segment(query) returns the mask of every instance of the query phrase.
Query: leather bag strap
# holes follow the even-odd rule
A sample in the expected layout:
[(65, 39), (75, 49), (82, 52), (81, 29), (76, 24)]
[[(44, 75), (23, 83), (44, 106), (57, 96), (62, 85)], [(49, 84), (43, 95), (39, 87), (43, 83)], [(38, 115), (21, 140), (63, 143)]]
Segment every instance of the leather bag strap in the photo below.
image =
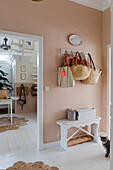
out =
[(92, 64), (95, 71), (96, 69), (96, 68), (93, 60), (90, 53), (88, 53), (88, 55), (90, 59), (90, 65), (91, 63), (90, 67), (92, 68)]

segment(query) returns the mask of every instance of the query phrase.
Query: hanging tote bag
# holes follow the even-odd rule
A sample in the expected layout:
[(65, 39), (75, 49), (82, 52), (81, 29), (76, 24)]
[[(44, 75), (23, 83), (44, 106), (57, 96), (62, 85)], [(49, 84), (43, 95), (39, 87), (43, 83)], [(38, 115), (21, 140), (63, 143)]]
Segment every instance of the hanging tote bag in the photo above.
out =
[[(97, 84), (101, 74), (102, 74), (102, 70), (95, 67), (95, 65), (92, 58), (90, 54), (88, 54), (90, 58), (91, 63), (91, 67), (92, 67), (91, 70), (90, 76), (86, 79), (82, 81), (82, 82), (86, 84), (93, 85)], [(93, 68), (92, 66), (93, 65)]]
[[(80, 53), (76, 52), (76, 61), (75, 65), (71, 66), (71, 70), (73, 75), (74, 80), (84, 80), (89, 77), (91, 70), (91, 68), (84, 65), (86, 64), (84, 62), (81, 58), (81, 57)], [(78, 58), (79, 56), (79, 60)]]
[[(64, 66), (63, 67), (59, 67), (58, 70), (58, 86), (63, 88), (74, 87), (75, 85), (75, 81), (73, 80), (73, 76), (70, 68), (69, 65), (69, 61), (67, 61), (68, 58), (67, 52), (66, 51), (64, 58)], [(68, 65), (68, 66), (65, 66), (65, 62), (66, 60)]]
[[(20, 94), (18, 103), (21, 105), (21, 111), (23, 108), (24, 104), (26, 104), (26, 99), (25, 88), (23, 84), (21, 84), (20, 89)], [(23, 98), (22, 100), (22, 95), (24, 95)]]

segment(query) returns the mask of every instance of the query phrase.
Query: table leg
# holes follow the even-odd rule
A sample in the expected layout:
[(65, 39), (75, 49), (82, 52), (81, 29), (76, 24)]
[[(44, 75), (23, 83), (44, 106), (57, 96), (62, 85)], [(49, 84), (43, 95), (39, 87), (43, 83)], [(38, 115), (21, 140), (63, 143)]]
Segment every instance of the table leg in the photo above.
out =
[(92, 124), (91, 127), (91, 132), (94, 136), (93, 141), (94, 139), (94, 142), (98, 143), (98, 132), (99, 124)]
[(61, 139), (60, 144), (62, 148), (66, 151), (67, 149), (67, 131), (66, 127), (62, 125), (61, 128)]
[(13, 121), (12, 108), (12, 100), (11, 102), (11, 126), (13, 125)]

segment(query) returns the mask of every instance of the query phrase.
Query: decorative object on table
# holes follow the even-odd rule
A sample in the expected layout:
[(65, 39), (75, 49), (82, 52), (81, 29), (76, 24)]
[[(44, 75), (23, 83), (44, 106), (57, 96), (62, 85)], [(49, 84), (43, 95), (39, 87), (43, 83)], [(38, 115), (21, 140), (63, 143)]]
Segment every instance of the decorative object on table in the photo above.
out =
[[(5, 71), (0, 70), (0, 99), (6, 99), (7, 97), (7, 90), (10, 94), (13, 90), (12, 83), (11, 84), (7, 78), (6, 78), (8, 74), (8, 73), (3, 72)], [(0, 65), (0, 67), (1, 67), (1, 66)]]
[(67, 119), (71, 121), (78, 120), (87, 120), (96, 118), (96, 109), (92, 108), (90, 109), (81, 109), (77, 110), (67, 109)]
[(19, 161), (15, 163), (14, 164), (13, 166), (6, 169), (7, 170), (21, 170), (19, 169), (23, 170), (22, 169), (29, 170), (33, 169), (31, 170), (39, 170), (37, 169), (44, 170), (59, 170), (59, 168), (55, 167), (51, 167), (48, 165), (44, 165), (44, 163), (40, 161), (39, 161), (32, 163), (33, 162), (26, 163), (22, 161)]
[[(74, 82), (71, 70), (69, 65), (68, 56), (67, 52), (65, 52), (64, 59), (64, 66), (63, 67), (59, 67), (58, 70), (58, 86), (64, 88), (70, 87), (74, 87), (75, 86), (75, 82)], [(67, 61), (68, 66), (65, 66), (65, 61)]]
[(11, 49), (11, 46), (7, 44), (8, 40), (5, 36), (4, 41), (5, 42), (1, 45), (1, 49), (2, 49), (7, 51)]
[(90, 68), (91, 66), (91, 71), (89, 77), (86, 79), (82, 81), (82, 82), (86, 84), (93, 85), (97, 84), (101, 74), (102, 74), (102, 70), (95, 67), (95, 65), (92, 58), (90, 54), (88, 54), (90, 58), (91, 63)]
[(8, 117), (1, 117), (0, 120), (0, 133), (10, 130), (16, 130), (20, 128), (22, 126), (28, 125), (27, 124), (27, 122), (30, 120), (27, 120), (23, 117), (13, 117), (13, 126), (11, 126), (11, 119)]
[(75, 65), (71, 66), (71, 70), (73, 75), (74, 80), (84, 80), (89, 77), (91, 70), (91, 68), (86, 66), (85, 63), (85, 58), (83, 59), (82, 60), (81, 56), (79, 52), (76, 52), (76, 54)]
[(76, 46), (80, 46), (82, 43), (82, 38), (80, 36), (73, 34), (69, 36), (69, 41), (71, 45)]
[(3, 89), (4, 90), (0, 90), (0, 99), (7, 99), (8, 93), (7, 95), (7, 90)]
[(26, 100), (25, 89), (23, 84), (21, 84), (20, 88), (19, 101), (18, 102), (21, 106), (21, 110), (22, 110), (24, 105), (26, 104)]
[(31, 95), (33, 96), (37, 96), (37, 85), (33, 84), (31, 88)]
[(75, 120), (84, 120), (95, 119), (96, 117), (96, 109), (94, 108), (90, 108), (92, 109), (82, 109), (76, 110), (76, 115), (77, 119)]
[(26, 72), (26, 66), (22, 65), (21, 68), (21, 72)]
[(26, 80), (26, 74), (25, 73), (21, 73), (21, 80)]
[(76, 111), (77, 110), (67, 109), (67, 119), (72, 121), (73, 120), (77, 120), (77, 116)]
[(67, 143), (68, 147), (75, 145), (84, 143), (92, 141), (92, 137), (87, 135), (85, 136), (79, 137), (70, 139)]

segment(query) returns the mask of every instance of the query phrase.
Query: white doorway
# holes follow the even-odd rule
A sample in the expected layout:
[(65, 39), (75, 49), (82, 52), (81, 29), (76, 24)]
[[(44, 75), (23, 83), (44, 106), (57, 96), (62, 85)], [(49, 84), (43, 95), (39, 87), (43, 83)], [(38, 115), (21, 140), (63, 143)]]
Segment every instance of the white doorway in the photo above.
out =
[(108, 45), (107, 48), (107, 135), (110, 140), (110, 130), (111, 122), (110, 124), (111, 120), (111, 45)]
[(0, 30), (0, 36), (3, 37), (8, 36), (6, 37), (17, 39), (23, 39), (27, 41), (33, 41), (37, 43), (37, 147), (38, 149), (42, 149), (43, 147), (43, 38), (44, 37), (31, 35), (18, 33), (13, 32)]

